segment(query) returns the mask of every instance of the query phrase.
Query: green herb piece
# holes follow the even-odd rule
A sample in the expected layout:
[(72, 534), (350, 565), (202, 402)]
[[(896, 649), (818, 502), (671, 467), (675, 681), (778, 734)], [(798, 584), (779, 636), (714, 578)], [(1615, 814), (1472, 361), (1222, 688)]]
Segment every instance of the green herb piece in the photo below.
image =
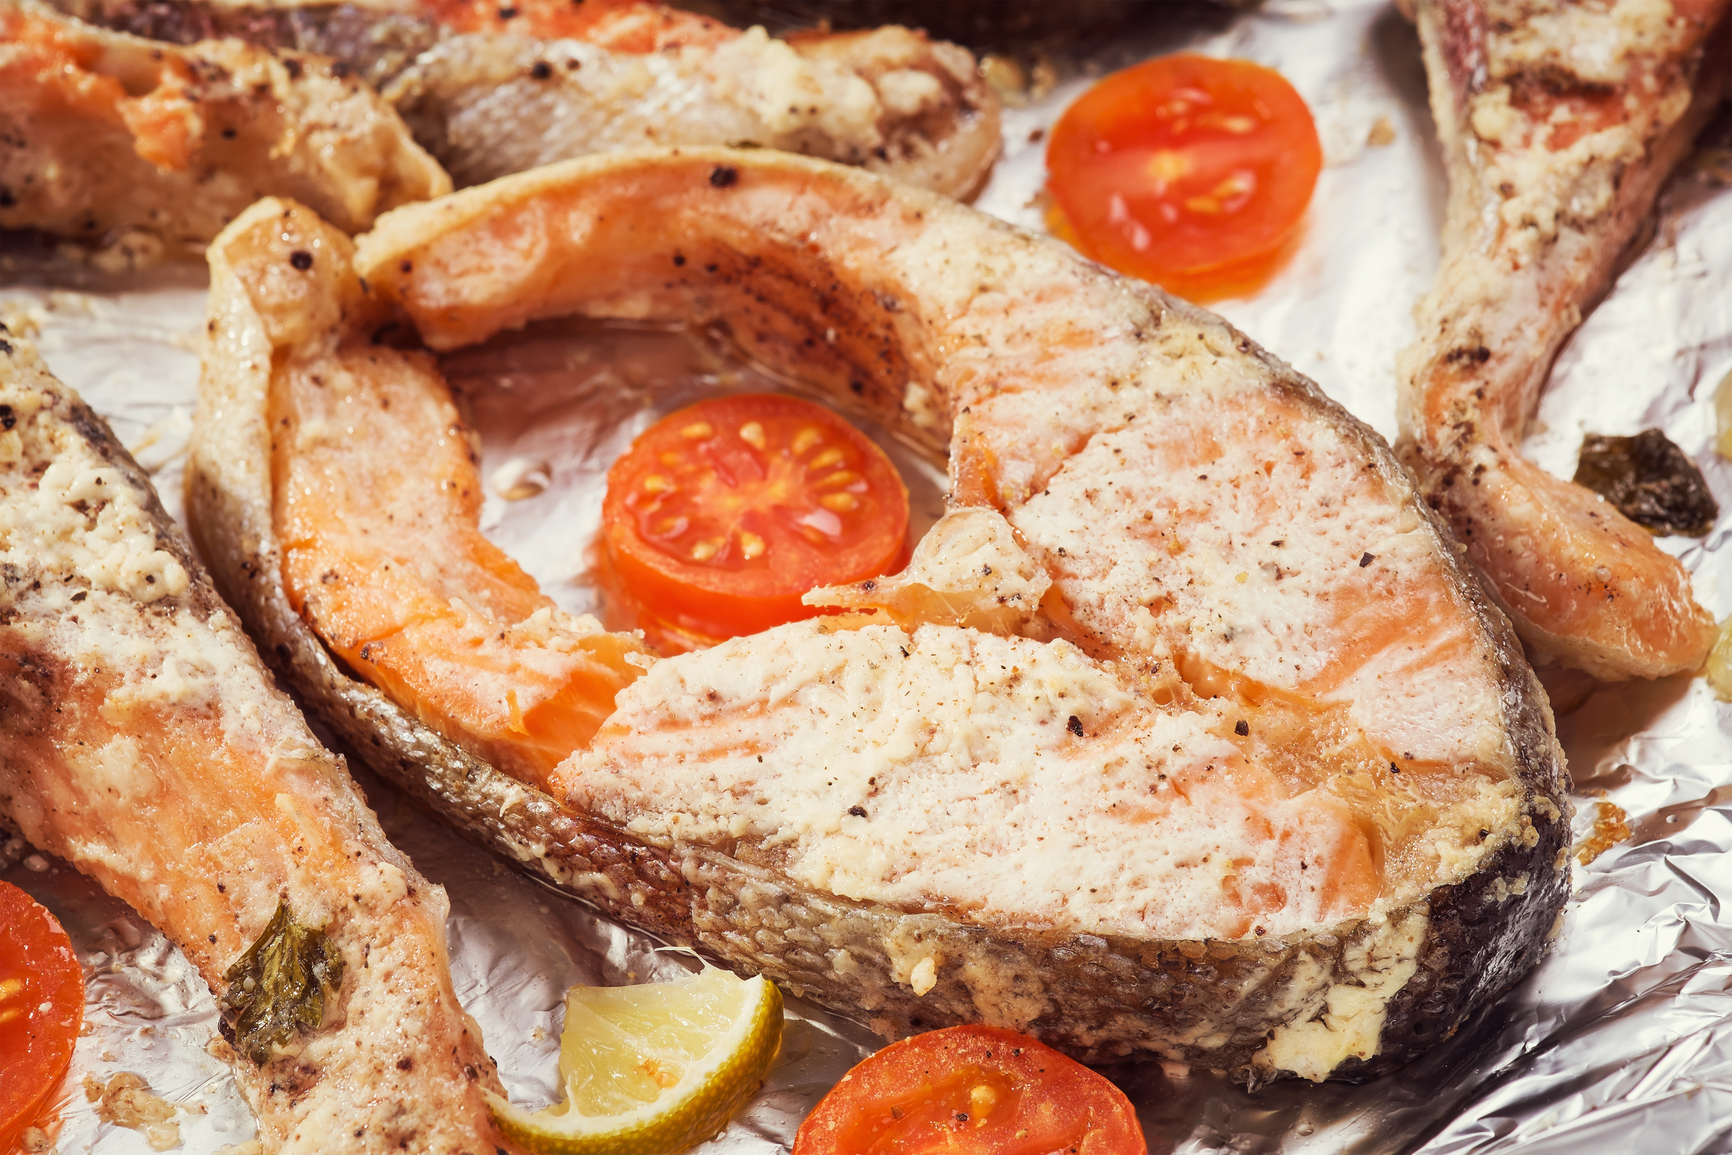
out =
[(223, 975), (228, 987), (219, 1004), (223, 1013), (220, 1028), (225, 1037), (261, 1067), (270, 1057), (272, 1046), (286, 1044), (302, 1033), (316, 1029), (322, 1023), (326, 996), (335, 993), (342, 980), (343, 962), (334, 944), (323, 931), (296, 924), (286, 902), (281, 902), (270, 923), (244, 955)]
[(1602, 495), (1630, 519), (1656, 533), (1675, 533), (1701, 537), (1710, 531), (1719, 511), (1702, 475), (1691, 459), (1657, 429), (1649, 429), (1631, 438), (1588, 434), (1584, 439), (1574, 480)]

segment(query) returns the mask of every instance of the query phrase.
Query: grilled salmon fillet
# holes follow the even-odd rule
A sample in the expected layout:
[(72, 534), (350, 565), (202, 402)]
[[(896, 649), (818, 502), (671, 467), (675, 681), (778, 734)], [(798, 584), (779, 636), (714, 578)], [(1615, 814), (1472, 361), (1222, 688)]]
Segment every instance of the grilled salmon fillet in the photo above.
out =
[(577, 38), (541, 39), (492, 32), (452, 36), (424, 53), (384, 91), (418, 136), (462, 187), (582, 154), (655, 145), (736, 145), (746, 142), (858, 166), (954, 197), (967, 197), (984, 183), (1000, 148), (998, 103), (967, 50), (898, 26), (862, 32), (809, 35), (790, 40), (768, 37), (761, 28), (655, 52), (630, 52)]
[[(506, 1145), (493, 1128), (481, 1091), (501, 1089), (492, 1064), (453, 994), (445, 950), (446, 899), (385, 838), (340, 759), (326, 751), (273, 680), (138, 468), (98, 416), (51, 376), (28, 344), (0, 330), (0, 814), (35, 845), (74, 864), (166, 933), (202, 973), (229, 1014), (237, 1081), (257, 1116), (263, 1148), (272, 1152), (434, 1152), (488, 1155)], [(250, 997), (276, 989), (255, 965), (260, 942), (303, 958), (315, 1001)], [(298, 1030), (255, 1030), (260, 1019), (299, 1019)]]
[(385, 209), (449, 191), (451, 182), (438, 164), (413, 142), (397, 115), (343, 63), (294, 52), (274, 53), (231, 38), (178, 47), (91, 27), (24, 0), (0, 0), (0, 173), (0, 228), (33, 229), (96, 243), (121, 230), (143, 230), (173, 245), (201, 246), (246, 205), (269, 193), (299, 197), (345, 229), (360, 231)]
[(56, 6), (98, 23), (177, 43), (233, 35), (267, 47), (311, 51), (339, 58), (384, 92), (423, 143), (462, 186), (587, 153), (653, 145), (712, 145), (752, 143), (856, 165), (955, 197), (969, 196), (983, 184), (1000, 150), (999, 102), (967, 49), (894, 25), (873, 30), (774, 37), (653, 3), (591, 1), (577, 8), (560, 0), (501, 5), (439, 0), (383, 6), (332, 4), (246, 6), (186, 0), (56, 0)]
[(1626, 0), (1580, 3), (1546, 0), (1421, 0), (1418, 13), (1434, 115), (1444, 148), (1450, 190), (1441, 266), (1435, 286), (1416, 311), (1419, 339), (1399, 357), (1399, 451), (1433, 506), (1445, 516), (1524, 639), (1537, 650), (1603, 679), (1649, 678), (1698, 669), (1715, 640), (1714, 620), (1694, 599), (1687, 572), (1610, 503), (1583, 487), (1553, 477), (1521, 456), (1519, 447), (1558, 349), (1612, 282), (1669, 175), (1719, 102), (1732, 64), (1726, 0)]
[[(212, 248), (212, 329), (189, 468), (189, 508), (220, 583), (286, 677), (359, 750), (469, 833), (615, 914), (898, 1033), (981, 1020), (1030, 1031), (1086, 1057), (1162, 1056), (1258, 1078), (1353, 1076), (1385, 1068), (1446, 1033), (1530, 966), (1562, 905), (1569, 871), (1562, 762), (1546, 701), (1510, 632), (1385, 444), (1306, 381), (1213, 316), (947, 200), (837, 165), (756, 151), (680, 149), (568, 161), (394, 213), (353, 244), (300, 205), (266, 201), (236, 221)], [(341, 662), (346, 619), (316, 605), (323, 572), (300, 558), (343, 557), (358, 517), (375, 553), (338, 577), (462, 551), (458, 519), (412, 516), (479, 482), (465, 456), (431, 443), (409, 465), (363, 450), (420, 423), (462, 444), (431, 350), (452, 350), (541, 318), (570, 315), (723, 328), (751, 358), (949, 453), (953, 506), (899, 577), (811, 595), (844, 611), (654, 663), (609, 687), (601, 726), (537, 782), (490, 762), (485, 712), (437, 707), (464, 659), (449, 645), (426, 652), (429, 677), (408, 685)], [(333, 469), (332, 429), (354, 430), (342, 467), (398, 496), (368, 512), (291, 478)], [(512, 631), (502, 600), (478, 583), (453, 608)], [(573, 645), (592, 627), (564, 623)]]

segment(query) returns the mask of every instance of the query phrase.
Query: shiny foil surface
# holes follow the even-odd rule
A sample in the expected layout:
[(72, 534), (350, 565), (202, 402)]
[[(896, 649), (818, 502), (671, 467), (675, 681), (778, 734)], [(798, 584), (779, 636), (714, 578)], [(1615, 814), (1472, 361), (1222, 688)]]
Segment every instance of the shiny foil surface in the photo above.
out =
[[(1288, 1083), (1247, 1091), (1210, 1072), (1154, 1063), (1105, 1069), (1137, 1103), (1153, 1152), (1700, 1152), (1732, 1150), (1732, 909), (1732, 713), (1698, 677), (1610, 687), (1546, 670), (1577, 796), (1575, 891), (1547, 956), (1523, 983), (1403, 1071), (1364, 1086)], [(1273, 0), (1256, 11), (1157, 3), (1106, 48), (1057, 69), (1064, 80), (1005, 112), (1005, 155), (976, 206), (1024, 226), (1042, 227), (1043, 133), (1094, 75), (1175, 48), (1246, 57), (1281, 69), (1312, 106), (1327, 158), (1296, 257), (1255, 297), (1212, 306), (1385, 435), (1394, 435), (1395, 353), (1414, 338), (1411, 310), (1434, 276), (1445, 192), (1415, 31), (1386, 0)], [(656, 416), (703, 396), (749, 388), (792, 388), (736, 363), (703, 335), (550, 325), (444, 360), (483, 438), (484, 528), (567, 609), (611, 613), (591, 579), (606, 467)], [(1561, 353), (1526, 450), (1548, 470), (1569, 477), (1584, 433), (1629, 434), (1657, 426), (1695, 459), (1724, 508), (1732, 503), (1732, 465), (1715, 454), (1714, 390), (1732, 370), (1732, 135), (1723, 116), (1665, 194), (1655, 238)], [(254, 1125), (224, 1066), (206, 1053), (217, 1019), (210, 991), (161, 935), (74, 871), (0, 833), (0, 875), (48, 904), (70, 931), (89, 979), (88, 1025), (42, 1150), (127, 1155), (154, 1151), (146, 1133), (101, 1120), (83, 1082), (130, 1070), (177, 1108), (178, 1151), (247, 1153)], [(562, 993), (573, 982), (641, 983), (693, 965), (689, 956), (622, 928), (455, 837), (362, 770), (357, 774), (390, 835), (451, 898), (450, 953), (458, 995), (479, 1023), (512, 1098), (533, 1108), (553, 1102)], [(114, 278), (65, 260), (19, 253), (0, 254), (0, 320), (32, 330), (51, 368), (110, 420), (180, 516), (181, 461), (195, 403), (204, 278), (197, 265)], [(863, 1027), (791, 998), (785, 1046), (760, 1096), (704, 1154), (785, 1152), (805, 1111), (879, 1041)], [(1695, 575), (1697, 598), (1719, 618), (1732, 611), (1731, 510), (1705, 539), (1661, 539)], [(942, 511), (943, 466), (881, 436), (909, 482), (918, 534)]]

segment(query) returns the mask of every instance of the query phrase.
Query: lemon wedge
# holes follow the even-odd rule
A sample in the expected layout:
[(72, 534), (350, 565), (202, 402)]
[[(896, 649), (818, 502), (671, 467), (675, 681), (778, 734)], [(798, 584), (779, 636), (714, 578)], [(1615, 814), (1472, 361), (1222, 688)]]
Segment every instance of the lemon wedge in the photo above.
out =
[(722, 969), (707, 967), (698, 974), (668, 982), (622, 987), (573, 987), (568, 993), (559, 1067), (567, 1098), (557, 1106), (530, 1113), (490, 1093), (488, 1098), (497, 1124), (507, 1136), (539, 1155), (671, 1155), (719, 1133), (736, 1110), (757, 1090), (780, 1045), (784, 1006), (778, 988), (760, 976), (745, 981)]

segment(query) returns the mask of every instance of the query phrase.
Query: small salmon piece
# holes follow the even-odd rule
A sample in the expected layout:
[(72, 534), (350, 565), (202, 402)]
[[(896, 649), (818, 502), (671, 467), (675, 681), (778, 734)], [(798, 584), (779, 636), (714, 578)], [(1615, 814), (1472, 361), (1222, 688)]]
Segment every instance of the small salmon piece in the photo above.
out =
[(317, 317), (342, 307), (367, 322), (357, 340), (335, 348), (313, 345), (274, 368), (269, 409), (277, 525), (283, 544), (283, 577), (290, 601), (352, 669), (411, 708), (421, 720), (464, 748), (526, 781), (541, 784), (562, 760), (586, 744), (614, 707), (614, 696), (654, 659), (640, 641), (605, 632), (593, 618), (565, 615), (510, 558), (483, 537), (478, 527), (483, 492), (469, 435), (431, 357), (375, 344), (373, 333), (389, 319), (349, 269), (350, 241), (306, 210), (289, 209), (225, 240), (212, 256), (213, 274), (242, 286), (268, 323), (288, 329), (304, 325), (308, 301), (319, 301)]
[(99, 417), (50, 376), (30, 346), (0, 329), (0, 814), (33, 844), (72, 863), (171, 937), (221, 998), (234, 993), (225, 976), (285, 905), (298, 924), (323, 933), (343, 965), (340, 985), (326, 997), (322, 1025), (273, 1044), (261, 1066), (241, 1053), (230, 1058), (267, 1152), (491, 1152), (508, 1146), (493, 1128), (482, 1092), (501, 1085), (451, 986), (445, 944), (446, 897), (389, 844), (341, 761), (323, 748), (268, 672), (137, 467)]
[(537, 5), (503, 9), (518, 14), (503, 21), (499, 5), (457, 1), (462, 33), (442, 39), (382, 90), (423, 142), (463, 187), (583, 154), (655, 145), (703, 146), (746, 142), (855, 165), (954, 197), (970, 197), (984, 184), (1001, 147), (999, 101), (968, 50), (895, 25), (868, 31), (769, 37), (761, 27), (744, 31), (651, 4), (585, 5), (577, 9), (553, 0), (554, 15)]
[(1433, 108), (1448, 166), (1450, 197), (1438, 282), (1417, 310), (1419, 340), (1399, 357), (1401, 452), (1430, 502), (1447, 518), (1494, 595), (1530, 646), (1602, 679), (1650, 678), (1699, 669), (1715, 639), (1715, 621), (1694, 599), (1688, 573), (1644, 531), (1591, 491), (1550, 476), (1520, 456), (1519, 447), (1558, 349), (1608, 287), (1667, 179), (1719, 102), (1732, 62), (1727, 0), (1696, 0), (1635, 8), (1510, 0), (1421, 0), (1418, 11)]
[[(386, 95), (426, 148), (465, 186), (561, 159), (648, 145), (717, 145), (747, 142), (856, 165), (954, 197), (971, 196), (983, 186), (1001, 149), (999, 99), (968, 50), (905, 27), (770, 37), (760, 27), (742, 31), (711, 18), (640, 0), (518, 0), (412, 0), (385, 8), (336, 3), (246, 5), (217, 0), (52, 0), (57, 6), (115, 29), (183, 44), (235, 36), (255, 45), (335, 57)], [(296, 197), (338, 222), (309, 196), (285, 188), (274, 191)]]
[(144, 230), (173, 246), (203, 244), (248, 203), (269, 192), (297, 196), (343, 227), (359, 231), (386, 208), (450, 191), (448, 176), (411, 138), (397, 115), (343, 65), (324, 58), (250, 47), (238, 40), (210, 41), (182, 48), (95, 28), (47, 11), (10, 2), (0, 4), (0, 136), (15, 143), (0, 151), (0, 228), (32, 228), (95, 243), (118, 229)]

